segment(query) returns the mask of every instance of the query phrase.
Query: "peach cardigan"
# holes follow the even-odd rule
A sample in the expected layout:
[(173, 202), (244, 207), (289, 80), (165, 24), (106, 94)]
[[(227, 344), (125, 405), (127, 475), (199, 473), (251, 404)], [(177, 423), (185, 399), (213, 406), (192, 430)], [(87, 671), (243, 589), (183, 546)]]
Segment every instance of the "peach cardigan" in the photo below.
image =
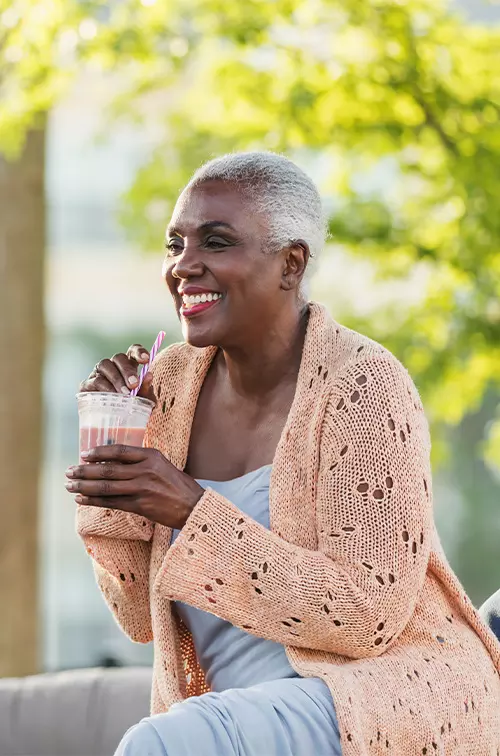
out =
[[(421, 401), (411, 378), (394, 356), (377, 343), (334, 322), (324, 307), (312, 302), (294, 401), (274, 457), (270, 493), (270, 531), (249, 517), (222, 496), (207, 488), (171, 549), (171, 529), (121, 511), (79, 506), (78, 527), (93, 561), (99, 586), (118, 622), (128, 636), (138, 642), (154, 641), (155, 650), (152, 713), (165, 712), (173, 702), (208, 691), (189, 631), (172, 608), (174, 599), (213, 613), (255, 635), (284, 644), (290, 664), (302, 677), (320, 676), (331, 689), (340, 726), (343, 756), (394, 755), (498, 756), (500, 752), (500, 645), (482, 622), (446, 561), (433, 520), (429, 432)], [(145, 444), (158, 449), (180, 469), (185, 467), (193, 418), (201, 386), (217, 349), (177, 344), (161, 352), (154, 364), (154, 384), (158, 401), (150, 422)]]

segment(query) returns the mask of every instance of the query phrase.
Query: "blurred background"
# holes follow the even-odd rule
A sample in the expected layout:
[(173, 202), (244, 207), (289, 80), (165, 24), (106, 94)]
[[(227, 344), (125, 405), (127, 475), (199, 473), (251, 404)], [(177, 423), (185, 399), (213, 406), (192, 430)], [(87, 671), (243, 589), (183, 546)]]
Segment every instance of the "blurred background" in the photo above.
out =
[(335, 318), (384, 343), (407, 365), (421, 393), (432, 428), (436, 522), (448, 557), (476, 606), (500, 587), (500, 17), (500, 6), (478, 0), (245, 0), (115, 0), (107, 3), (73, 0), (0, 0), (0, 341), (3, 367), (0, 373), (0, 606), (0, 676), (99, 665), (150, 664), (153, 650), (128, 641), (115, 624), (96, 587), (90, 562), (74, 531), (74, 501), (64, 488), (64, 469), (77, 460), (76, 390), (97, 361), (139, 342), (149, 347), (161, 327), (171, 343), (181, 335), (161, 274), (164, 229), (177, 194), (193, 170), (205, 159), (232, 150), (272, 149), (294, 158), (318, 183), (330, 220), (330, 239), (311, 282), (311, 297), (326, 304)]

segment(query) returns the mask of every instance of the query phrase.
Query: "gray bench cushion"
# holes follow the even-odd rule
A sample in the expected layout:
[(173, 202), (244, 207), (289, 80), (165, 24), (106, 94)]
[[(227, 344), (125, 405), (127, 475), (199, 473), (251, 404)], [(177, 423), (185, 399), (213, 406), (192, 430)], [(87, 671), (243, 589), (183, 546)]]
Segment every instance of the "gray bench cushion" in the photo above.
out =
[(123, 734), (130, 726), (149, 714), (152, 671), (148, 668), (112, 668), (77, 670), (22, 678), (0, 679), (0, 756), (112, 756)]

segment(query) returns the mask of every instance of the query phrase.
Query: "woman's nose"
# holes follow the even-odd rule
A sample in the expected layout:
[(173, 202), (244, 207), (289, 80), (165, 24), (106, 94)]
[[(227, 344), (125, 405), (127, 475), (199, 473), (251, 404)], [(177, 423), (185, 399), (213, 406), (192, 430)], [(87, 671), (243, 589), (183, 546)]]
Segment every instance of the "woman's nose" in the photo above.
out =
[(177, 278), (186, 279), (202, 275), (204, 271), (204, 265), (200, 255), (196, 250), (190, 251), (186, 246), (181, 254), (176, 259), (172, 271), (172, 275)]

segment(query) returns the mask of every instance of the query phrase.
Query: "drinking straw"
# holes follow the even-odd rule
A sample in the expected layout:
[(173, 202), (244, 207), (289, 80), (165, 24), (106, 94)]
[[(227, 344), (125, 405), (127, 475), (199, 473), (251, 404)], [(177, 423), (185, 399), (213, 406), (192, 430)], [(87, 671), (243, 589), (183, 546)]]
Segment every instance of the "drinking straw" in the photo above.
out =
[(144, 378), (146, 374), (149, 370), (152, 363), (166, 335), (164, 331), (160, 331), (151, 349), (150, 356), (148, 363), (142, 366), (139, 376), (139, 381), (137, 387), (130, 392), (130, 396), (137, 396), (138, 393), (142, 385)]

